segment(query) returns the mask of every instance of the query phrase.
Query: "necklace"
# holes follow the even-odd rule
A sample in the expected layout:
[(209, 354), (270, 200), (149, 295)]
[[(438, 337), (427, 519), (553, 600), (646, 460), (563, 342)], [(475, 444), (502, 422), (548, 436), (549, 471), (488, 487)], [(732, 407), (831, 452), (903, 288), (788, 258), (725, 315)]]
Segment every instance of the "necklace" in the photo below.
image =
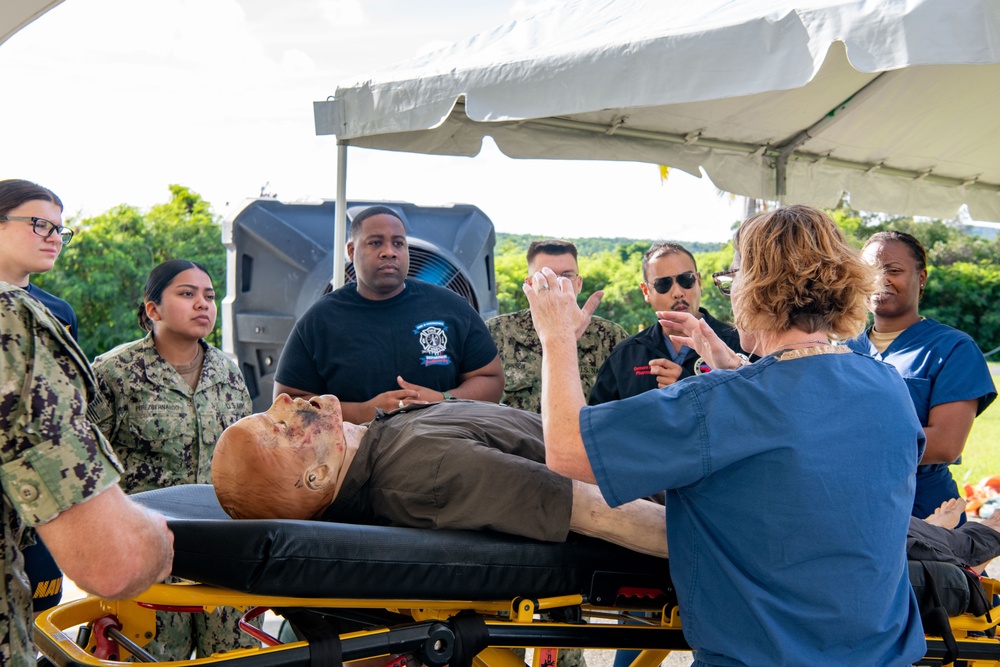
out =
[(804, 345), (825, 345), (829, 344), (829, 340), (808, 340), (799, 342), (787, 343), (781, 344), (777, 349), (782, 349), (793, 346)]
[[(770, 355), (778, 361), (782, 361), (820, 355), (849, 353), (852, 350), (846, 345), (837, 346), (832, 344), (828, 341), (811, 340), (785, 344), (781, 349), (774, 350)], [(809, 347), (802, 347), (798, 349), (790, 349), (794, 346), (802, 346), (807, 345)]]
[(808, 340), (806, 341), (794, 342), (777, 344), (773, 350), (768, 354), (775, 356), (780, 356), (781, 352), (790, 351), (792, 347), (799, 346), (829, 345), (829, 340)]

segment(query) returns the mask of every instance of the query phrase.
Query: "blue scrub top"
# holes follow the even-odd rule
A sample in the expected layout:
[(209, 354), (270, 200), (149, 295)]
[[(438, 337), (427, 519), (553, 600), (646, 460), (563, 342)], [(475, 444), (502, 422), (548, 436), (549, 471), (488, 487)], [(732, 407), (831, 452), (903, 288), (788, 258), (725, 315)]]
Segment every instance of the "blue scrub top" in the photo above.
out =
[(584, 444), (602, 494), (612, 506), (665, 490), (671, 573), (684, 619), (684, 632), (700, 663), (714, 665), (805, 664), (842, 665), (910, 665), (924, 655), (925, 646), (919, 614), (907, 576), (905, 540), (924, 435), (902, 380), (891, 366), (846, 352), (778, 361), (771, 356), (735, 371), (712, 371), (636, 397), (582, 409), (580, 421)]
[[(940, 404), (968, 400), (977, 400), (977, 416), (991, 404), (997, 395), (990, 372), (982, 353), (972, 338), (963, 332), (930, 319), (925, 319), (908, 327), (887, 347), (884, 353), (879, 353), (869, 339), (867, 331), (847, 343), (851, 349), (871, 356), (894, 366), (905, 382), (922, 426), (927, 426), (931, 409)], [(953, 482), (947, 463), (919, 465), (917, 487), (913, 515), (922, 518), (928, 516), (945, 500), (959, 497), (957, 485)]]

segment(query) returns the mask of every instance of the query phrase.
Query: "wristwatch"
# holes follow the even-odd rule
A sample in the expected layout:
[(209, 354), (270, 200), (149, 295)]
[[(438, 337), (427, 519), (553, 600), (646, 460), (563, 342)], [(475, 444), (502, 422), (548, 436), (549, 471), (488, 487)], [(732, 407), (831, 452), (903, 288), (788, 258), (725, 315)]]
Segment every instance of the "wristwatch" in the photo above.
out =
[(443, 391), (441, 392), (444, 398), (444, 400), (455, 400), (455, 398), (452, 394), (447, 391)]
[(736, 353), (736, 355), (740, 361), (739, 365), (740, 367), (748, 365), (752, 363), (747, 355), (742, 353)]

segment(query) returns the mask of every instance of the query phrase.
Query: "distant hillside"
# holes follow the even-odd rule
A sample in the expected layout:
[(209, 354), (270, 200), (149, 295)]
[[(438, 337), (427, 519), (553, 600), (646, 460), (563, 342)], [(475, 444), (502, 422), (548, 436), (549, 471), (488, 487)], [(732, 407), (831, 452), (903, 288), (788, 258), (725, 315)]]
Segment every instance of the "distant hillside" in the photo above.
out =
[[(637, 239), (621, 237), (611, 238), (589, 237), (591, 238), (569, 238), (577, 247), (579, 254), (584, 255), (590, 255), (604, 251), (613, 251), (622, 246), (650, 246), (655, 241), (647, 239)], [(516, 248), (521, 248), (525, 252), (531, 241), (541, 238), (537, 235), (521, 234), (497, 233), (497, 252), (501, 253)], [(680, 242), (693, 254), (717, 251), (724, 247), (727, 243), (711, 242)]]

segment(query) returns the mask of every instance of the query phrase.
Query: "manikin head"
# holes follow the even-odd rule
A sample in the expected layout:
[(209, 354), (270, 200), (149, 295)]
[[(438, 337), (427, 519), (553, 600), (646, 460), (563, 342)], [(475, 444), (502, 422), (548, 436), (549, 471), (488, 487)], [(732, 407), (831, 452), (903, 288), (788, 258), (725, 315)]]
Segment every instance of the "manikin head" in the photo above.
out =
[[(347, 456), (347, 446), (340, 402), (335, 396), (327, 395), (304, 399), (280, 394), (267, 411), (245, 417), (227, 428), (217, 442), (212, 463), (212, 476), (217, 497), (224, 510), (236, 519), (311, 519), (324, 511), (333, 501), (338, 491), (341, 472)], [(346, 424), (347, 429), (359, 428), (351, 424)]]

